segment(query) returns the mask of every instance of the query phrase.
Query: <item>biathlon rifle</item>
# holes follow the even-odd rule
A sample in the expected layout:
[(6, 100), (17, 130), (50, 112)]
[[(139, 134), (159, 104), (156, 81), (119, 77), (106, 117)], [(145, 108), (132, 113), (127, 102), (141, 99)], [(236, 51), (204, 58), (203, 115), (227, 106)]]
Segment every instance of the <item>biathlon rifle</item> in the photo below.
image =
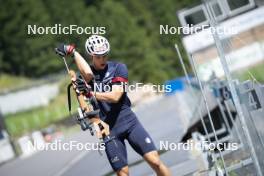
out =
[[(87, 130), (88, 128), (91, 134), (92, 135), (96, 134), (97, 137), (104, 142), (111, 139), (109, 135), (110, 133), (109, 129), (109, 125), (102, 121), (99, 116), (99, 111), (100, 111), (97, 100), (96, 99), (91, 93), (91, 89), (89, 89), (88, 93), (83, 91), (78, 90), (77, 85), (77, 79), (79, 79), (76, 74), (75, 71), (69, 69), (68, 65), (66, 61), (65, 57), (62, 57), (66, 67), (68, 73), (71, 79), (71, 83), (69, 84), (67, 88), (68, 96), (68, 104), (70, 115), (71, 113), (71, 95), (70, 91), (72, 86), (75, 91), (77, 100), (78, 100), (79, 105), (78, 110), (78, 114), (75, 119), (76, 119), (77, 123), (80, 124), (82, 130)], [(86, 79), (82, 78), (87, 87), (88, 88), (90, 87), (89, 86), (85, 80)]]

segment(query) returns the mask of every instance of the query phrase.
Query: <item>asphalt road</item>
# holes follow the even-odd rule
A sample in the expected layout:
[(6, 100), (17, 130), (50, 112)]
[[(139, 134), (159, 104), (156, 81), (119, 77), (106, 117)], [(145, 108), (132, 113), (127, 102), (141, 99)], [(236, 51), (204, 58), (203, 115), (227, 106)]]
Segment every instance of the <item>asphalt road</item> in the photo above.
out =
[[(20, 175), (27, 176), (31, 176), (35, 175), (42, 176), (92, 176), (105, 175), (111, 173), (111, 169), (104, 152), (102, 156), (96, 151), (80, 151), (76, 150), (68, 151), (50, 151), (41, 151), (29, 157), (17, 159), (5, 164), (0, 167), (0, 175), (5, 176), (16, 176)], [(185, 117), (179, 117), (179, 112), (181, 107), (177, 106), (179, 103), (179, 97), (173, 96), (168, 96), (170, 97), (163, 98), (153, 103), (141, 106), (136, 109), (136, 113), (143, 125), (151, 135), (158, 149), (160, 145), (160, 141), (179, 142), (185, 131), (183, 122), (186, 122)], [(179, 151), (168, 151), (161, 155), (162, 160), (172, 169), (173, 175), (184, 175), (196, 170), (199, 167), (189, 152), (181, 150)], [(130, 168), (130, 172), (132, 176), (143, 175), (152, 175), (153, 173), (149, 166), (144, 162), (138, 162), (142, 160), (140, 156), (131, 149), (129, 145), (127, 145), (128, 151), (128, 158), (129, 164), (133, 164)], [(84, 143), (91, 142), (96, 142), (96, 138), (90, 136), (89, 132), (83, 132), (81, 131), (66, 139), (62, 142), (72, 141), (76, 141)]]

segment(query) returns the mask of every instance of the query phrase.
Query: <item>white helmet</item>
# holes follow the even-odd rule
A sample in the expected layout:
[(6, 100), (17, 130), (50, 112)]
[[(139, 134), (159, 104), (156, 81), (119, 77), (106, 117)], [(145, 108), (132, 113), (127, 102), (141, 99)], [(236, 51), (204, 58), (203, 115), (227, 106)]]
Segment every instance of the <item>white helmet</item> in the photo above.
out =
[(97, 35), (93, 35), (91, 36), (86, 40), (85, 47), (86, 50), (89, 55), (106, 55), (110, 50), (110, 45), (108, 41), (105, 37)]

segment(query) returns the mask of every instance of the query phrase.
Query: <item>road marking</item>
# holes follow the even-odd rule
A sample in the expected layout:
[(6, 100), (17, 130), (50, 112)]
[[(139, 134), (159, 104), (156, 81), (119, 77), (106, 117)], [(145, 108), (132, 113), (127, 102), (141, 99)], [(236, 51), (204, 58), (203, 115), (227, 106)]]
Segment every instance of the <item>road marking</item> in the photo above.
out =
[(89, 151), (86, 151), (82, 152), (75, 157), (63, 167), (60, 171), (53, 175), (56, 176), (61, 176), (68, 170), (73, 166), (79, 161), (88, 153), (89, 153)]

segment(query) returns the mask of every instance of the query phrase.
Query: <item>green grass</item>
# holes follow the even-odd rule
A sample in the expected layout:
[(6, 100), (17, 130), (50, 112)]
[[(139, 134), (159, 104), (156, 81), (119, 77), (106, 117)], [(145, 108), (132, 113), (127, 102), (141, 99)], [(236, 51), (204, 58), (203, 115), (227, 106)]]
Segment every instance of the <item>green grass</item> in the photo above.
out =
[(12, 89), (10, 90), (16, 89), (20, 87), (23, 87), (29, 84), (30, 83), (31, 83), (35, 80), (28, 79), (30, 78), (22, 77), (13, 76), (6, 74), (0, 74), (0, 92), (2, 92)]
[[(35, 108), (28, 111), (16, 113), (17, 114), (10, 114), (5, 117), (5, 121), (9, 132), (13, 137), (17, 137), (32, 131), (40, 129), (45, 127), (53, 123), (69, 116), (67, 100), (66, 87), (68, 81), (64, 80), (63, 80), (60, 87), (61, 93), (49, 103), (50, 104), (44, 107)], [(76, 110), (77, 106), (77, 102), (72, 91), (72, 110)]]
[[(257, 81), (263, 84), (264, 82), (264, 63), (261, 63), (257, 65), (250, 68), (241, 70), (241, 71), (234, 74), (234, 75), (237, 79), (238, 77), (240, 81), (244, 81), (250, 79), (248, 80), (253, 80), (255, 78)], [(252, 78), (253, 75), (254, 78)]]

